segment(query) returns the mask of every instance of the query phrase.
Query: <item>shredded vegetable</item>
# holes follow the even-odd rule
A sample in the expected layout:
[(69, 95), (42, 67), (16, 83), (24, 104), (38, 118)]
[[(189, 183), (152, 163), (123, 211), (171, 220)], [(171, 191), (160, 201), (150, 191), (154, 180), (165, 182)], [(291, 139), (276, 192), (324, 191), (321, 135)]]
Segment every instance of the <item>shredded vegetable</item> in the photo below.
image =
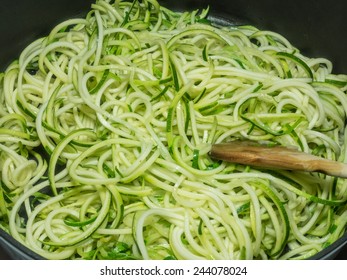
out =
[(347, 221), (347, 181), (320, 174), (265, 170), (213, 160), (208, 156), (211, 144), (242, 139), (295, 147), (303, 151), (333, 160), (347, 161), (345, 126), (347, 107), (347, 75), (333, 74), (332, 63), (324, 58), (308, 58), (280, 34), (250, 26), (223, 26), (214, 22), (208, 8), (186, 12), (173, 12), (153, 0), (125, 1), (96, 0), (86, 17), (68, 20), (56, 26), (49, 35), (30, 44), (0, 76), (0, 227), (33, 251), (48, 259), (307, 259), (338, 239), (345, 232)]

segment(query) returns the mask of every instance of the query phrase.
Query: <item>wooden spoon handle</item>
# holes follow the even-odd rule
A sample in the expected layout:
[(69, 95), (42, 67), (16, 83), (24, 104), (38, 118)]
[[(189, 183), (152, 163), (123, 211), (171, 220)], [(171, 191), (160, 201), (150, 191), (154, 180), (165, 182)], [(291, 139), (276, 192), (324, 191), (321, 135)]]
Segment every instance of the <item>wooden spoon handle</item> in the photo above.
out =
[(267, 169), (280, 169), (313, 172), (318, 172), (337, 177), (347, 178), (347, 164), (322, 158), (292, 149), (281, 146), (277, 146), (271, 147), (263, 145), (256, 145), (246, 141), (233, 141), (233, 142), (217, 144), (212, 145), (210, 153), (211, 157), (230, 162), (253, 166), (257, 166)]

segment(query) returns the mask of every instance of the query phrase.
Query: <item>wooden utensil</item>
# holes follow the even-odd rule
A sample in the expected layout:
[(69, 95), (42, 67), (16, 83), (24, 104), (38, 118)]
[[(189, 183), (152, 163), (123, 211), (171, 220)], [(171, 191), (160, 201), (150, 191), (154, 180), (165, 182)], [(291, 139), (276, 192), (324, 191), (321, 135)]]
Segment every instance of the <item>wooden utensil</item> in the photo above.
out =
[(260, 167), (267, 169), (279, 169), (312, 172), (318, 172), (337, 177), (347, 178), (347, 164), (331, 160), (326, 159), (303, 152), (293, 149), (280, 146), (270, 146), (258, 144), (247, 141), (235, 141), (231, 142), (211, 145), (210, 156), (213, 158), (235, 163)]

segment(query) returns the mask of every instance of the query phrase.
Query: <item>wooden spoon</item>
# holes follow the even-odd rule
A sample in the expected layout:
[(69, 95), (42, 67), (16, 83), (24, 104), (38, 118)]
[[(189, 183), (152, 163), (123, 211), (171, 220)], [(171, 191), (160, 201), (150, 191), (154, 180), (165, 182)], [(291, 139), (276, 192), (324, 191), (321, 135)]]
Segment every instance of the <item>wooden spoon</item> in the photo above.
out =
[(267, 146), (248, 141), (235, 141), (231, 142), (211, 145), (210, 156), (213, 158), (235, 163), (260, 167), (267, 169), (279, 169), (312, 172), (318, 172), (337, 177), (347, 178), (347, 164), (314, 156), (310, 154), (293, 149), (280, 146)]

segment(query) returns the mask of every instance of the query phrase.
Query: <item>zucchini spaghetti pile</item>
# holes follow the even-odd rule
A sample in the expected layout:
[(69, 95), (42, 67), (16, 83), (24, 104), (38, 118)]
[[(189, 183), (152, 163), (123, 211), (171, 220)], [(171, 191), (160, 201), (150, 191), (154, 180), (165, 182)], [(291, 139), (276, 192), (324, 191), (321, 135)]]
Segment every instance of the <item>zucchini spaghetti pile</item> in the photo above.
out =
[(311, 154), (338, 161), (346, 161), (345, 134), (347, 76), (333, 74), (331, 62), (323, 58), (307, 58), (281, 35), (249, 26), (217, 26), (208, 18), (208, 9), (178, 13), (161, 6), (154, 0), (135, 1), (131, 2), (98, 0), (85, 18), (71, 19), (56, 26), (49, 35), (30, 44), (0, 77), (0, 226), (28, 248), (47, 259), (304, 259), (312, 256), (338, 239), (345, 232), (347, 221), (347, 181), (320, 174), (304, 174), (297, 172), (264, 170), (212, 160), (208, 153), (212, 144), (240, 139), (294, 147)]

